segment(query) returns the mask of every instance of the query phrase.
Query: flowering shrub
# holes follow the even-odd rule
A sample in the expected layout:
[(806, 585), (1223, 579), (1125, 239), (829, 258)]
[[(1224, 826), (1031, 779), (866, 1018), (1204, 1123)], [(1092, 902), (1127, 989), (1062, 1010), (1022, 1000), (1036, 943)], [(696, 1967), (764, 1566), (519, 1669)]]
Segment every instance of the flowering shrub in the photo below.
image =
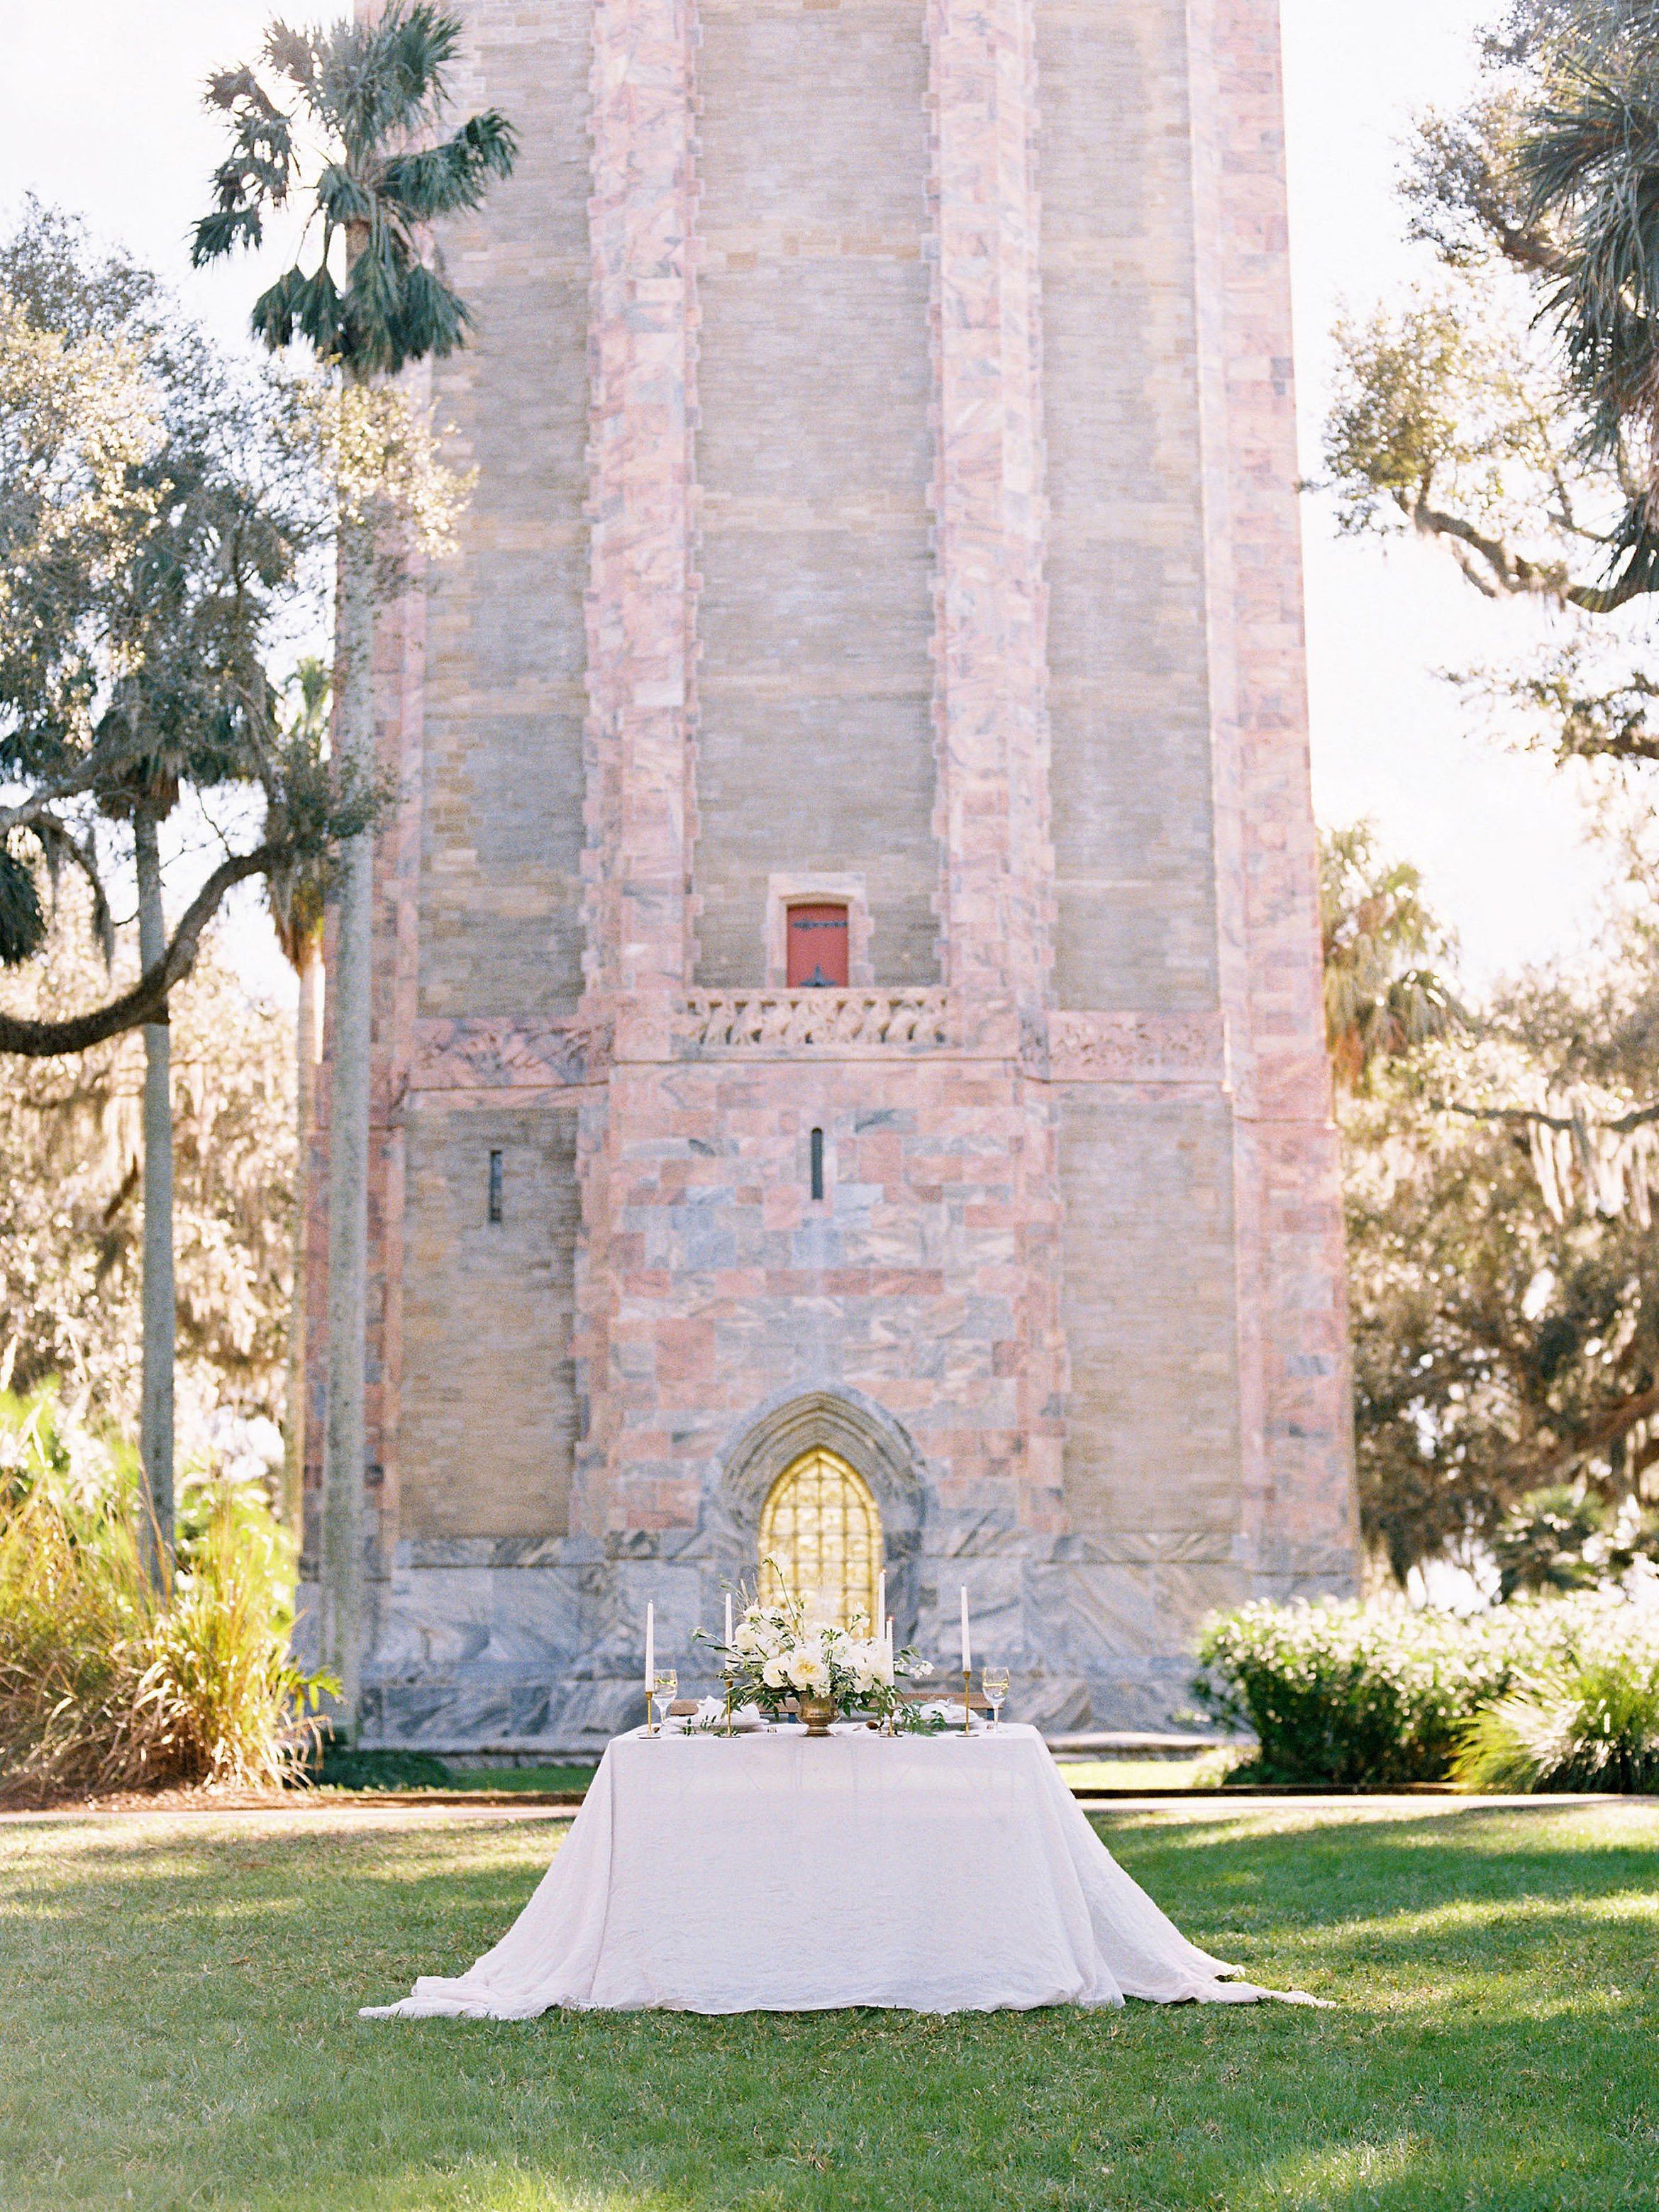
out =
[(844, 1712), (866, 1711), (889, 1717), (901, 1707), (897, 1684), (905, 1678), (930, 1674), (933, 1667), (908, 1647), (895, 1650), (884, 1636), (870, 1634), (867, 1617), (856, 1613), (849, 1628), (826, 1622), (815, 1612), (811, 1600), (787, 1593), (777, 1603), (750, 1603), (734, 1628), (731, 1645), (714, 1644), (735, 1704), (750, 1704), (774, 1716), (794, 1697), (831, 1699)]
[(1595, 1666), (1626, 1676), (1659, 1659), (1652, 1614), (1616, 1595), (1600, 1595), (1534, 1603), (1517, 1603), (1469, 1618), (1396, 1607), (1256, 1603), (1210, 1620), (1201, 1635), (1194, 1696), (1204, 1711), (1224, 1725), (1255, 1734), (1259, 1754), (1229, 1777), (1232, 1782), (1395, 1785), (1447, 1779), (1475, 1719), (1528, 1685), (1559, 1680), (1565, 1670)]

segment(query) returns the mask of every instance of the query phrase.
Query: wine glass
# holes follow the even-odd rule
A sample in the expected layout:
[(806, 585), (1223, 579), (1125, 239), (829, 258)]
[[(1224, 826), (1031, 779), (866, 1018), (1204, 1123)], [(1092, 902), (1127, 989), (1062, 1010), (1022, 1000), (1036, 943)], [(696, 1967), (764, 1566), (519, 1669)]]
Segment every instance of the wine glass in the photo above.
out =
[(678, 1674), (674, 1668), (659, 1670), (654, 1676), (654, 1696), (660, 1712), (659, 1724), (667, 1718), (667, 1708), (678, 1693)]
[(1010, 1674), (1007, 1667), (982, 1667), (981, 1671), (981, 1690), (992, 1710), (991, 1727), (994, 1730), (1000, 1724), (1000, 1709), (1006, 1698), (1010, 1684)]

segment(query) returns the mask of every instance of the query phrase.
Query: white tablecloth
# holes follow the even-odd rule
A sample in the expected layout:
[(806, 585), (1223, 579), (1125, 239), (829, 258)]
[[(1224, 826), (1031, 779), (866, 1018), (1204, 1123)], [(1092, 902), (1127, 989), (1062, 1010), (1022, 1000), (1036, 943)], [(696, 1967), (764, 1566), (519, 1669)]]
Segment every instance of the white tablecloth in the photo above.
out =
[(728, 1739), (630, 1735), (612, 1741), (562, 1850), (512, 1929), (463, 1978), (421, 1978), (409, 1999), (365, 2015), (530, 2017), (551, 2008), (680, 2009), (707, 2014), (873, 2006), (936, 2012), (1055, 2005), (1118, 2006), (1126, 1995), (1158, 2001), (1249, 2002), (1274, 1993), (1220, 1978), (1235, 1971), (1191, 1945), (1101, 1844), (1034, 1729), (1009, 1724), (996, 1732), (890, 1740), (855, 1729), (810, 1742), (799, 1729)]

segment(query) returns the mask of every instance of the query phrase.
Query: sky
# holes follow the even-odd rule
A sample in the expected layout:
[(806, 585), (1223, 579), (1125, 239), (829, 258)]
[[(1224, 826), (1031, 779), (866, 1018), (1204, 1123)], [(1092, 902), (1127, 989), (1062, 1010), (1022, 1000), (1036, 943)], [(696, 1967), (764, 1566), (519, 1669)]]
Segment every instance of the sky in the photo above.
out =
[[(1484, 603), (1434, 547), (1338, 539), (1324, 502), (1310, 497), (1304, 514), (1315, 805), (1327, 823), (1370, 815), (1390, 850), (1420, 865), (1432, 902), (1460, 933), (1466, 978), (1474, 988), (1524, 962), (1584, 957), (1606, 868), (1583, 842), (1577, 788), (1540, 758), (1513, 755), (1466, 729), (1455, 695), (1437, 672), (1491, 661), (1524, 641), (1535, 617)], [(200, 107), (200, 85), (210, 68), (254, 53), (273, 0), (66, 0), (46, 9), (4, 0), (8, 64), (0, 81), (0, 223), (14, 215), (25, 191), (83, 212), (96, 231), (162, 270), (203, 321), (229, 343), (240, 343), (254, 271), (244, 262), (192, 274), (185, 244), (221, 145), (218, 121)], [(1472, 80), (1471, 30), (1498, 10), (1494, 0), (1283, 0), (1292, 256), (1304, 473), (1316, 476), (1333, 321), (1343, 301), (1362, 309), (1431, 271), (1419, 250), (1407, 247), (1393, 185), (1411, 114), (1425, 106), (1452, 106)], [(238, 957), (258, 988), (286, 993), (286, 974), (250, 897), (236, 920)]]

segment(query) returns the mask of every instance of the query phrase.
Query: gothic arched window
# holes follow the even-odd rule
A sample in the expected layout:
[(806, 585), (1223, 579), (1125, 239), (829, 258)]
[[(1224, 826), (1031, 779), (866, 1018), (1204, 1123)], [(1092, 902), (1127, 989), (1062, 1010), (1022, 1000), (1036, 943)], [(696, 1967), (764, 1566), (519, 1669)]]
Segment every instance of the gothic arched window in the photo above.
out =
[(763, 1602), (772, 1602), (783, 1593), (779, 1582), (794, 1595), (820, 1592), (825, 1615), (844, 1626), (860, 1611), (873, 1626), (878, 1571), (883, 1556), (880, 1517), (875, 1498), (861, 1476), (835, 1452), (817, 1448), (794, 1461), (775, 1482), (762, 1510), (759, 1541), (761, 1565), (759, 1592)]

